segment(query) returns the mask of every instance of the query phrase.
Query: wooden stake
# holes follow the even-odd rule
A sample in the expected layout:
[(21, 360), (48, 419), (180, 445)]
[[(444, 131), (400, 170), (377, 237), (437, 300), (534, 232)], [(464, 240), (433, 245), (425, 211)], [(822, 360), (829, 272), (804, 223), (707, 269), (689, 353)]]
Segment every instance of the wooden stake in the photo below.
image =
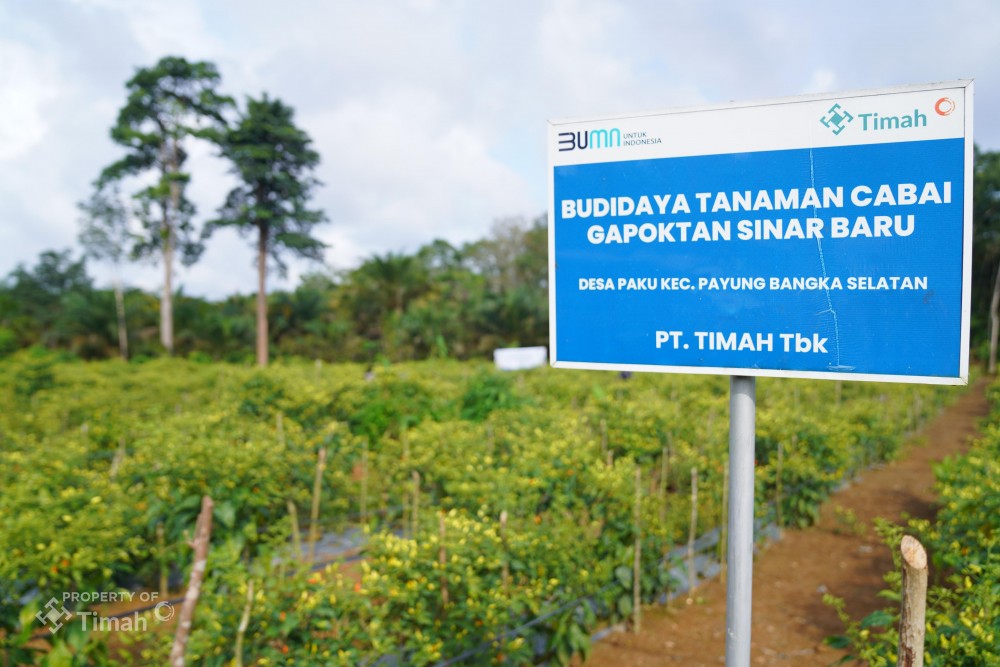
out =
[(706, 435), (705, 440), (699, 443), (699, 454), (703, 455), (705, 451), (705, 447), (706, 443), (710, 443), (712, 440), (712, 436), (714, 428), (715, 412), (714, 407), (708, 411), (706, 426)]
[[(663, 447), (661, 460), (660, 483), (659, 494), (660, 492), (660, 528), (666, 530), (667, 512), (667, 498), (669, 465), (669, 445)], [(668, 444), (670, 440), (670, 436), (668, 434)]]
[(366, 524), (368, 516), (367, 508), (368, 492), (368, 456), (369, 448), (368, 437), (364, 436), (362, 443), (362, 457), (361, 468), (360, 491), (360, 518), (362, 524)]
[(316, 470), (315, 475), (310, 516), (310, 524), (307, 561), (310, 565), (315, 562), (315, 555), (316, 543), (320, 537), (319, 532), (319, 518), (323, 476), (325, 469), (327, 452), (326, 448), (320, 448), (318, 455)]
[(441, 611), (443, 616), (449, 602), (447, 584), (447, 579), (445, 570), (447, 562), (446, 545), (445, 547), (446, 535), (445, 514), (442, 512), (439, 516), (439, 549), (438, 558), (441, 571), (440, 570)]
[(168, 600), (168, 571), (166, 555), (165, 533), (163, 523), (159, 521), (156, 526), (157, 552), (157, 557), (159, 569), (159, 595), (161, 600)]
[(607, 423), (605, 419), (601, 419), (600, 423), (601, 439), (601, 448), (602, 458), (605, 458), (609, 467), (612, 465), (612, 457), (608, 447), (608, 434)]
[(194, 539), (188, 544), (194, 551), (194, 559), (184, 600), (181, 609), (175, 636), (169, 659), (170, 667), (185, 667), (185, 653), (192, 626), (195, 608), (197, 604), (201, 587), (207, 568), (207, 562), (212, 526), (212, 516), (214, 505), (212, 499), (207, 495), (203, 496), (201, 511), (197, 520)]
[(641, 546), (642, 542), (641, 535), (641, 501), (642, 497), (641, 480), (641, 467), (636, 463), (635, 472), (634, 534), (635, 532), (634, 548), (633, 577), (633, 631), (638, 634), (641, 629)]
[(405, 488), (406, 484), (405, 473), (409, 466), (410, 452), (410, 445), (408, 432), (404, 422), (401, 426), (402, 452), (401, 471), (403, 472), (402, 487), (400, 495), (402, 500), (402, 520), (404, 535), (407, 538), (412, 538), (410, 519), (410, 505), (409, 501), (410, 495)]
[(689, 597), (692, 597), (697, 578), (695, 570), (695, 552), (694, 547), (697, 528), (698, 468), (694, 466), (691, 470), (691, 516), (687, 549), (687, 563), (689, 592)]
[(508, 514), (506, 510), (502, 510), (500, 514), (500, 539), (503, 551), (502, 562), (502, 588), (504, 596), (507, 597), (509, 593), (509, 555), (507, 547), (506, 532), (508, 518)]
[(297, 513), (297, 507), (291, 499), (287, 499), (287, 508), (289, 513), (291, 524), (291, 535), (293, 542), (294, 557), (296, 561), (302, 561), (301, 536)]
[(283, 425), (283, 413), (279, 412), (276, 416), (276, 426), (278, 441), (283, 448), (286, 444), (286, 443)]
[(123, 434), (119, 439), (119, 446), (112, 460), (109, 472), (109, 476), (113, 481), (117, 476), (118, 472), (127, 455), (126, 444), (126, 440)]
[(248, 626), (253, 599), (254, 589), (254, 583), (253, 579), (248, 579), (247, 586), (247, 599), (237, 631), (236, 638), (234, 661), (234, 667), (243, 667), (243, 647), (244, 637)]
[(924, 663), (924, 645), (926, 622), (925, 618), (928, 572), (926, 551), (919, 541), (911, 536), (907, 535), (902, 538), (900, 547), (902, 558), (901, 612), (899, 631), (899, 641), (897, 667), (922, 667)]
[(420, 477), (419, 471), (412, 471), (412, 513), (411, 538), (416, 540), (418, 536), (419, 520)]
[[(776, 476), (775, 501), (776, 507), (776, 521), (780, 532), (783, 527), (783, 513), (782, 509), (783, 495), (783, 443), (779, 440), (777, 447)], [(798, 435), (792, 434), (792, 446), (795, 447)]]

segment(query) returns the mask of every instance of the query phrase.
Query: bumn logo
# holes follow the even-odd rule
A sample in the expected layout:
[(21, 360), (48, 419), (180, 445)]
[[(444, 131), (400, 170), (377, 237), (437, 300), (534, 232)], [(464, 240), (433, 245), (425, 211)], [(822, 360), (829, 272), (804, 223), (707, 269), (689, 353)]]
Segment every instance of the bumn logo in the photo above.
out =
[(846, 128), (847, 124), (854, 120), (854, 116), (846, 110), (842, 108), (839, 103), (835, 103), (828, 111), (825, 115), (820, 118), (820, 122), (832, 131), (834, 135), (838, 135)]
[(617, 127), (609, 129), (597, 129), (588, 131), (564, 132), (558, 134), (559, 151), (563, 152), (577, 149), (621, 147), (621, 132)]

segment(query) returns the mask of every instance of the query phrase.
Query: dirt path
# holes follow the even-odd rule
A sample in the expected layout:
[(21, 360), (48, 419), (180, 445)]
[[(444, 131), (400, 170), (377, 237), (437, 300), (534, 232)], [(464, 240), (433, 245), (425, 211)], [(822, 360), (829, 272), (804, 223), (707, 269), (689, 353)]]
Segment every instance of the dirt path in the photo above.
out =
[[(768, 547), (754, 563), (752, 646), (752, 664), (798, 667), (825, 667), (844, 654), (823, 645), (823, 638), (844, 631), (835, 613), (821, 601), (825, 591), (845, 599), (849, 611), (856, 619), (886, 605), (875, 594), (884, 587), (883, 574), (892, 568), (892, 555), (870, 528), (875, 516), (898, 520), (903, 513), (917, 517), (933, 517), (933, 462), (965, 449), (979, 419), (988, 412), (982, 380), (927, 426), (899, 461), (867, 473), (863, 479), (831, 498), (824, 506), (819, 524), (807, 530), (786, 530), (783, 540)], [(696, 601), (687, 605), (682, 598), (668, 607), (646, 608), (640, 636), (616, 632), (596, 645), (585, 667), (650, 667), (664, 665), (724, 665), (726, 592), (724, 583), (713, 581), (695, 589)], [(852, 521), (847, 511), (853, 512), (858, 522)]]

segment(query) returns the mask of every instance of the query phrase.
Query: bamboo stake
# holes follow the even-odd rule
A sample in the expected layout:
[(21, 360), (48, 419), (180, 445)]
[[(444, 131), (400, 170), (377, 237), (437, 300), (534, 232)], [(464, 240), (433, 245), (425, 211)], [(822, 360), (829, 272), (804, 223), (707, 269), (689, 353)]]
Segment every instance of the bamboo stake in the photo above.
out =
[(687, 549), (687, 563), (689, 592), (689, 597), (693, 596), (693, 592), (697, 578), (695, 570), (695, 553), (694, 546), (697, 528), (697, 507), (698, 485), (698, 470), (696, 466), (691, 469), (691, 516)]
[(919, 541), (911, 536), (905, 535), (900, 546), (903, 562), (901, 593), (902, 594), (897, 667), (922, 667), (924, 663), (924, 644), (926, 623), (925, 619), (928, 572), (926, 551)]
[(169, 658), (170, 667), (185, 667), (185, 652), (192, 626), (194, 613), (200, 594), (201, 587), (207, 568), (207, 560), (212, 527), (212, 514), (214, 506), (212, 499), (207, 495), (202, 498), (202, 508), (197, 520), (194, 539), (188, 544), (194, 551), (194, 560), (189, 578), (188, 586), (179, 616), (177, 629)]
[(254, 592), (254, 583), (253, 579), (248, 579), (247, 588), (247, 599), (244, 607), (242, 616), (237, 630), (234, 660), (234, 667), (243, 667), (243, 644), (246, 631), (248, 627)]
[(287, 499), (287, 506), (291, 523), (291, 535), (293, 542), (294, 557), (296, 561), (302, 561), (301, 537), (296, 505), (291, 499)]
[(633, 631), (638, 634), (641, 629), (641, 546), (642, 542), (641, 535), (641, 467), (636, 463), (635, 473), (634, 534), (635, 532), (634, 550), (633, 575)]
[(318, 456), (314, 484), (310, 517), (310, 524), (308, 548), (307, 562), (311, 565), (315, 560), (315, 555), (316, 543), (319, 538), (319, 515), (323, 475), (325, 470), (327, 453), (326, 448), (320, 448)]
[(442, 617), (448, 605), (449, 599), (447, 585), (447, 579), (445, 569), (447, 562), (446, 548), (445, 544), (446, 538), (446, 533), (445, 516), (443, 512), (439, 515), (439, 549), (438, 558), (440, 566), (440, 577), (441, 601), (441, 606)]

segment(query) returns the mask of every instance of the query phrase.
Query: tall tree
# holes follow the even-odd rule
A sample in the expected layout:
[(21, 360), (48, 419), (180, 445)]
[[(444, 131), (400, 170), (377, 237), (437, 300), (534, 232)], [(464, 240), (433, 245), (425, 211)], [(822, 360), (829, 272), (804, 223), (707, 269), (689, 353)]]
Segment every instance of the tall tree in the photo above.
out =
[(111, 189), (97, 189), (86, 202), (81, 202), (78, 206), (82, 214), (79, 239), (85, 250), (87, 256), (98, 261), (105, 260), (112, 264), (114, 271), (113, 284), (115, 299), (119, 353), (123, 360), (128, 360), (128, 339), (125, 312), (124, 293), (120, 273), (121, 262), (127, 257), (128, 249), (133, 242), (128, 223), (128, 211), (121, 201), (116, 183)]
[(260, 366), (268, 364), (268, 333), (266, 279), (268, 257), (272, 258), (280, 273), (284, 274), (287, 268), (281, 256), (284, 250), (314, 260), (321, 260), (324, 244), (311, 235), (314, 226), (325, 221), (327, 216), (320, 210), (307, 208), (313, 189), (320, 183), (312, 174), (319, 161), (319, 154), (310, 147), (311, 138), (294, 124), (292, 108), (265, 94), (260, 100), (248, 98), (246, 112), (237, 124), (221, 138), (222, 155), (232, 162), (234, 171), (242, 182), (229, 193), (218, 219), (209, 224), (207, 232), (223, 226), (235, 226), (242, 234), (256, 234), (258, 282), (257, 305), (257, 359)]
[(185, 196), (184, 190), (191, 176), (182, 169), (187, 156), (183, 145), (188, 137), (214, 138), (218, 136), (224, 124), (223, 114), (233, 101), (217, 92), (220, 77), (215, 65), (207, 62), (189, 62), (181, 57), (167, 56), (151, 68), (140, 68), (126, 84), (128, 98), (111, 130), (112, 140), (128, 149), (126, 156), (103, 171), (97, 183), (99, 188), (122, 178), (153, 172), (157, 177), (157, 181), (135, 194), (141, 205), (139, 217), (146, 231), (146, 237), (132, 248), (136, 256), (159, 256), (164, 272), (160, 316), (161, 343), (170, 354), (174, 347), (173, 322), (173, 268), (176, 253), (180, 251), (182, 263), (189, 264), (197, 260), (203, 248), (193, 229), (194, 206)]

